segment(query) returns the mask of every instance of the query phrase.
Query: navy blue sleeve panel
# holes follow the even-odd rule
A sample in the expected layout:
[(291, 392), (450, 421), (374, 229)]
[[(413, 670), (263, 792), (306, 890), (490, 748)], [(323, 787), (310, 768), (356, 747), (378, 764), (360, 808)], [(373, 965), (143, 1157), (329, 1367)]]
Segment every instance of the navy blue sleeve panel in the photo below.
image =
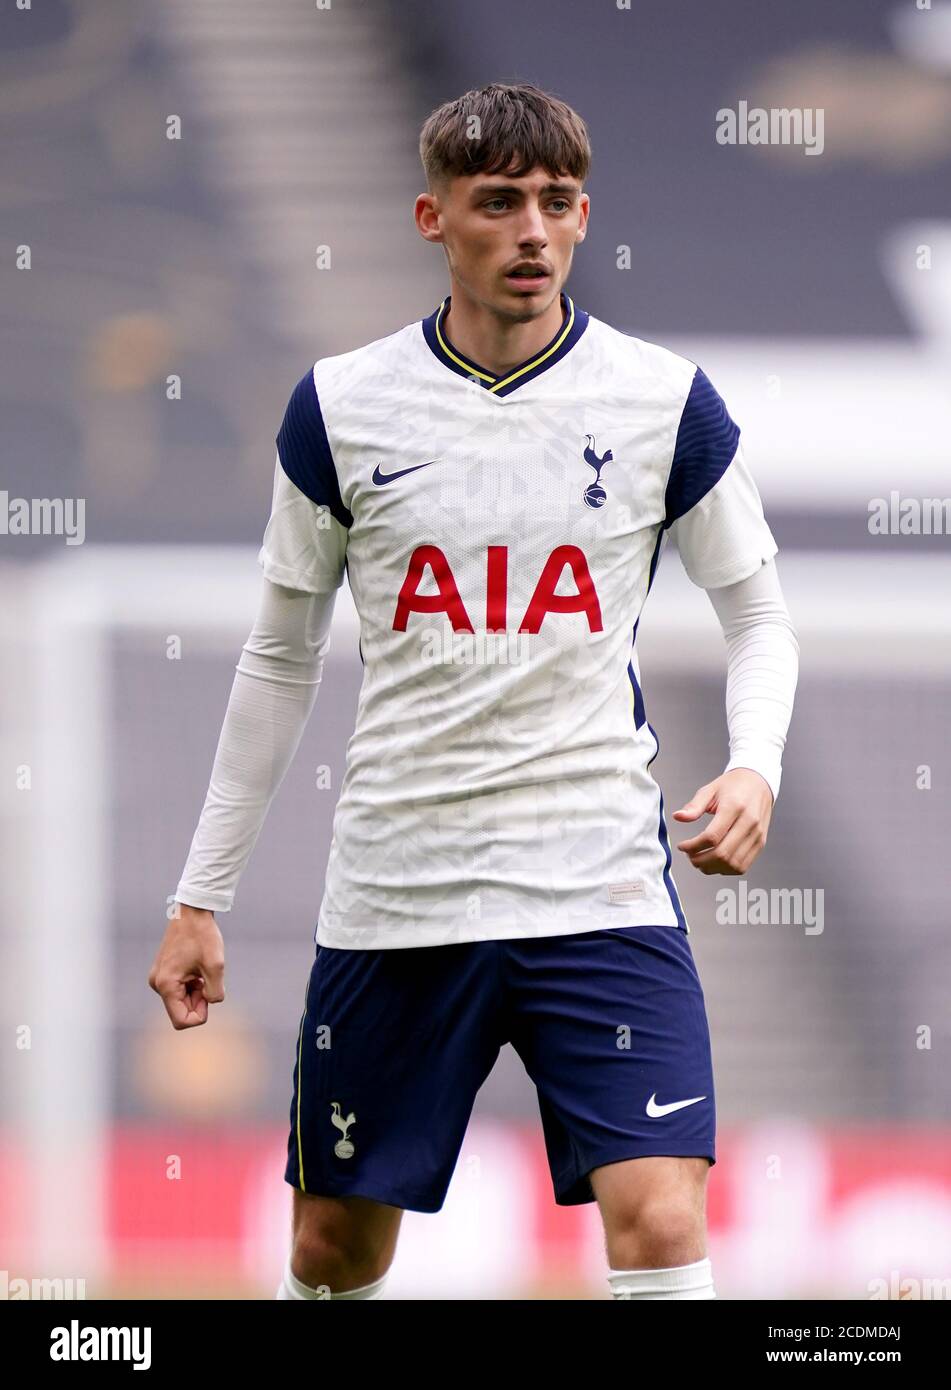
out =
[(292, 393), (276, 441), (281, 464), (286, 474), (302, 493), (317, 505), (327, 507), (334, 519), (349, 529), (354, 519), (342, 501), (336, 470), (321, 411), (312, 370), (300, 380)]
[(665, 528), (689, 511), (720, 479), (735, 455), (740, 431), (727, 412), (724, 402), (703, 371), (697, 367), (681, 417), (665, 497)]

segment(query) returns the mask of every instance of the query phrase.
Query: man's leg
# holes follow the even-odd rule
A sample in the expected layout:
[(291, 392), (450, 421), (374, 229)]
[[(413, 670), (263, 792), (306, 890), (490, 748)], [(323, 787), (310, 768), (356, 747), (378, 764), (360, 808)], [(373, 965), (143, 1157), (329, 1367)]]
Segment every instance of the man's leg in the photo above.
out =
[(478, 1090), (497, 1059), (500, 1043), (497, 942), (491, 941), (405, 949), (317, 947), (296, 1044), (285, 1179), (294, 1189), (293, 1243), (278, 1298), (376, 1298), (393, 1258), (403, 1209), (437, 1212), (444, 1202)]
[(328, 1197), (303, 1193), (295, 1188), (293, 1195), (293, 1236), (292, 1247), (277, 1297), (281, 1299), (332, 1298), (379, 1298), (395, 1252), (403, 1209), (361, 1197)]
[(608, 1279), (615, 1299), (707, 1299), (715, 1297), (709, 1260), (706, 1254), (706, 1185), (710, 1163), (703, 1157), (647, 1156), (611, 1163), (593, 1170), (589, 1177), (604, 1223), (609, 1271)]
[(685, 931), (673, 926), (656, 925), (603, 930), (505, 943), (505, 982), (512, 1001), (511, 1039), (536, 1087), (556, 1201), (560, 1206), (599, 1201), (607, 1239), (611, 1287), (617, 1297), (714, 1297), (705, 1248), (705, 1196), (707, 1172), (715, 1155), (715, 1108), (711, 1048), (702, 990)]

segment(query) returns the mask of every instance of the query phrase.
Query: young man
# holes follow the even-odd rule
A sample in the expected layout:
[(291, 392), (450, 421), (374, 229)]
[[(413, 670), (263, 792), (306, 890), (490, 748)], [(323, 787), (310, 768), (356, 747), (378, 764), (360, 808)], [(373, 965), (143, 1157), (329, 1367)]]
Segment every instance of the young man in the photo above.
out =
[(797, 677), (798, 646), (774, 571), (776, 547), (724, 402), (695, 363), (611, 328), (579, 308), (563, 289), (589, 217), (587, 132), (576, 112), (533, 87), (492, 85), (436, 110), (420, 136), (428, 189), (415, 203), (419, 234), (446, 252), (451, 292), (431, 315), (359, 350), (319, 360), (294, 389), (279, 434), (272, 509), (259, 558), (265, 576), (260, 612), (238, 666), (204, 809), (176, 895), (181, 915), (169, 925), (150, 978), (177, 1029), (203, 1023), (223, 996), (223, 946), (212, 912), (227, 910), (274, 793), (296, 748), (320, 683), (335, 595), (346, 570), (360, 620), (364, 679), (340, 797), (296, 1055), (286, 1180), (295, 1188), (293, 1241), (278, 1298), (379, 1298), (394, 1253), (402, 1211), (441, 1208), (476, 1095), (506, 1040), (514, 1044), (536, 1086), (557, 1203), (599, 1202), (615, 1298), (714, 1298), (705, 1232), (705, 1179), (715, 1159), (714, 1087), (705, 1007), (676, 887), (661, 794), (648, 769), (659, 747), (644, 710), (634, 638), (665, 536), (674, 533), (689, 578), (707, 589), (727, 636), (730, 761), (674, 817), (713, 820), (677, 847), (702, 874), (744, 874), (765, 843)]

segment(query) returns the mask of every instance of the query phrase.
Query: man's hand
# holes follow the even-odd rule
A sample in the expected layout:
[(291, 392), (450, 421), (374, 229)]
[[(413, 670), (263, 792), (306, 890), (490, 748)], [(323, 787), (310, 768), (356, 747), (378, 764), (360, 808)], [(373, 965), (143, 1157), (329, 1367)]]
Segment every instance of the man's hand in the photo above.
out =
[(222, 938), (212, 912), (180, 904), (180, 916), (170, 922), (149, 974), (149, 984), (162, 998), (173, 1027), (178, 1030), (203, 1024), (208, 1020), (208, 1004), (223, 1001), (224, 946)]
[(680, 843), (677, 848), (688, 855), (692, 864), (705, 874), (744, 874), (766, 843), (773, 802), (772, 791), (763, 777), (753, 770), (737, 768), (725, 773), (699, 789), (683, 807), (672, 814), (681, 821), (694, 821), (707, 812), (714, 812), (714, 818), (701, 833)]

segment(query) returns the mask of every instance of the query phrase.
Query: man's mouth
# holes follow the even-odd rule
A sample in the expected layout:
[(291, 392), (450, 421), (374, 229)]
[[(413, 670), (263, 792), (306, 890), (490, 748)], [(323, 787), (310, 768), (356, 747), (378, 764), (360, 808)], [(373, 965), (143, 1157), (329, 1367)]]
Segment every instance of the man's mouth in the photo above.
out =
[(532, 265), (518, 266), (506, 274), (506, 279), (530, 287), (542, 284), (550, 277), (550, 273), (544, 266)]

